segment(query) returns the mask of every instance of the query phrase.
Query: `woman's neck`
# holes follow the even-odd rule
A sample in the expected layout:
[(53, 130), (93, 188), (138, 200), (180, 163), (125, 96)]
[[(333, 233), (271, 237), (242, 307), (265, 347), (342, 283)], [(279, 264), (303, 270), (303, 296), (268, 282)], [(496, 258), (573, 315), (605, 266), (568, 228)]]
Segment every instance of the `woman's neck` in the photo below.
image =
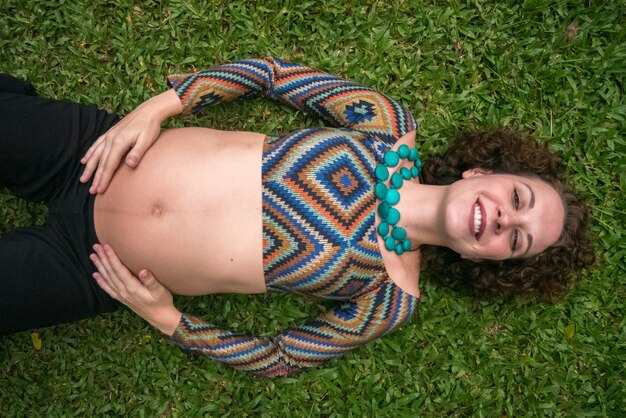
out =
[(442, 204), (447, 190), (447, 186), (426, 185), (411, 181), (405, 183), (401, 190), (402, 196), (400, 202), (396, 205), (401, 214), (401, 225), (406, 229), (408, 238), (414, 248), (424, 244), (431, 245), (446, 245), (443, 240), (444, 234), (444, 209)]

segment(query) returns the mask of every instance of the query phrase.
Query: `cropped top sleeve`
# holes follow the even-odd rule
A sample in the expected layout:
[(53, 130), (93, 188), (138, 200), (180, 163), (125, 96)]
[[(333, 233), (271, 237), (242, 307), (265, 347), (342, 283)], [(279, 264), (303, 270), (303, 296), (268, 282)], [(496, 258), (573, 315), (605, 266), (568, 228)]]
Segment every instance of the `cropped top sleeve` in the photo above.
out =
[(403, 291), (389, 279), (387, 284), (370, 293), (337, 305), (318, 317), (307, 321), (293, 329), (287, 330), (275, 337), (256, 337), (240, 335), (205, 322), (185, 313), (172, 338), (173, 342), (185, 349), (197, 352), (241, 370), (266, 377), (275, 377), (293, 375), (310, 368), (316, 367), (366, 343), (387, 334), (408, 320), (419, 305), (419, 299)]
[(351, 129), (374, 135), (384, 140), (396, 139), (415, 129), (415, 121), (411, 113), (397, 101), (381, 93), (353, 82), (302, 65), (290, 63), (274, 58), (257, 58), (244, 60), (193, 73), (169, 76), (168, 82), (178, 95), (182, 103), (184, 113), (195, 112), (208, 105), (222, 102), (253, 94), (262, 95), (290, 105), (324, 119), (336, 127)]

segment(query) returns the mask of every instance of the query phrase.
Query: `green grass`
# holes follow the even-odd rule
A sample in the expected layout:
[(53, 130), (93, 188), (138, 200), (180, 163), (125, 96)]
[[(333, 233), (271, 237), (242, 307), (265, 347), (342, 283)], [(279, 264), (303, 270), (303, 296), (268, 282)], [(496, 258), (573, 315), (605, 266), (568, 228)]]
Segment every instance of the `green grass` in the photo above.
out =
[[(581, 285), (560, 302), (550, 305), (521, 301), (480, 303), (422, 280), (424, 299), (418, 315), (400, 331), (370, 344), (323, 368), (289, 379), (265, 380), (245, 375), (205, 359), (189, 357), (128, 311), (40, 331), (43, 347), (36, 351), (27, 332), (0, 339), (0, 416), (260, 416), (355, 416), (623, 416), (626, 410), (626, 263), (626, 103), (623, 96), (626, 67), (626, 4), (624, 0), (602, 1), (529, 0), (525, 1), (394, 0), (370, 2), (325, 0), (211, 1), (101, 1), (3, 0), (0, 4), (0, 70), (30, 79), (42, 95), (93, 103), (123, 114), (162, 89), (168, 72), (198, 69), (245, 57), (276, 55), (347, 77), (399, 98), (413, 110), (421, 125), (417, 139), (424, 153), (441, 146), (461, 127), (485, 127), (502, 124), (531, 131), (562, 154), (578, 190), (589, 196), (599, 265), (585, 272)], [(176, 301), (179, 307), (240, 331), (270, 335), (322, 309), (319, 302), (289, 295), (214, 296)], [(214, 107), (200, 117), (175, 120), (173, 124), (196, 124), (223, 129), (246, 129), (275, 134), (320, 122), (262, 99)], [(0, 233), (45, 219), (45, 208), (17, 200), (4, 191), (0, 193)]]

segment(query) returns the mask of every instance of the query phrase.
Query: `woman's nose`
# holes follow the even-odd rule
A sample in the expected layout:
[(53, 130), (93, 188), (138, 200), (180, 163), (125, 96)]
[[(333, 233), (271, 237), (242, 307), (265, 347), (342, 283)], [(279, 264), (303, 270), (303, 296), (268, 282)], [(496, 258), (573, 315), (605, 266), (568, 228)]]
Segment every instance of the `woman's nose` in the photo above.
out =
[(495, 222), (495, 226), (496, 232), (502, 232), (507, 230), (510, 226), (512, 221), (508, 212), (504, 211), (500, 209), (497, 209), (496, 213)]

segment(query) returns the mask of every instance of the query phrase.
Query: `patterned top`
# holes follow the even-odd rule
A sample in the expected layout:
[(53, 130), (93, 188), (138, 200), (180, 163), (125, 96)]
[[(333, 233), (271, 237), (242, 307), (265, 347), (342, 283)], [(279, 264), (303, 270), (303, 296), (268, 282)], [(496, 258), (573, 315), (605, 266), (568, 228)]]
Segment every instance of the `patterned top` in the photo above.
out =
[(299, 130), (277, 138), (266, 138), (262, 158), (263, 252), (264, 275), (268, 291), (296, 292), (341, 301), (333, 309), (275, 337), (256, 337), (239, 335), (184, 313), (171, 340), (183, 348), (195, 351), (242, 370), (268, 377), (292, 375), (325, 362), (388, 333), (409, 319), (419, 304), (419, 299), (400, 289), (386, 274), (375, 231), (375, 167), (382, 161), (383, 155), (401, 136), (415, 129), (415, 122), (411, 113), (397, 102), (378, 92), (343, 79), (299, 65), (270, 58), (245, 60), (196, 73), (171, 76), (167, 79), (182, 101), (184, 112), (197, 111), (207, 105), (231, 100), (248, 94), (262, 94), (318, 116), (341, 128), (312, 128)]

